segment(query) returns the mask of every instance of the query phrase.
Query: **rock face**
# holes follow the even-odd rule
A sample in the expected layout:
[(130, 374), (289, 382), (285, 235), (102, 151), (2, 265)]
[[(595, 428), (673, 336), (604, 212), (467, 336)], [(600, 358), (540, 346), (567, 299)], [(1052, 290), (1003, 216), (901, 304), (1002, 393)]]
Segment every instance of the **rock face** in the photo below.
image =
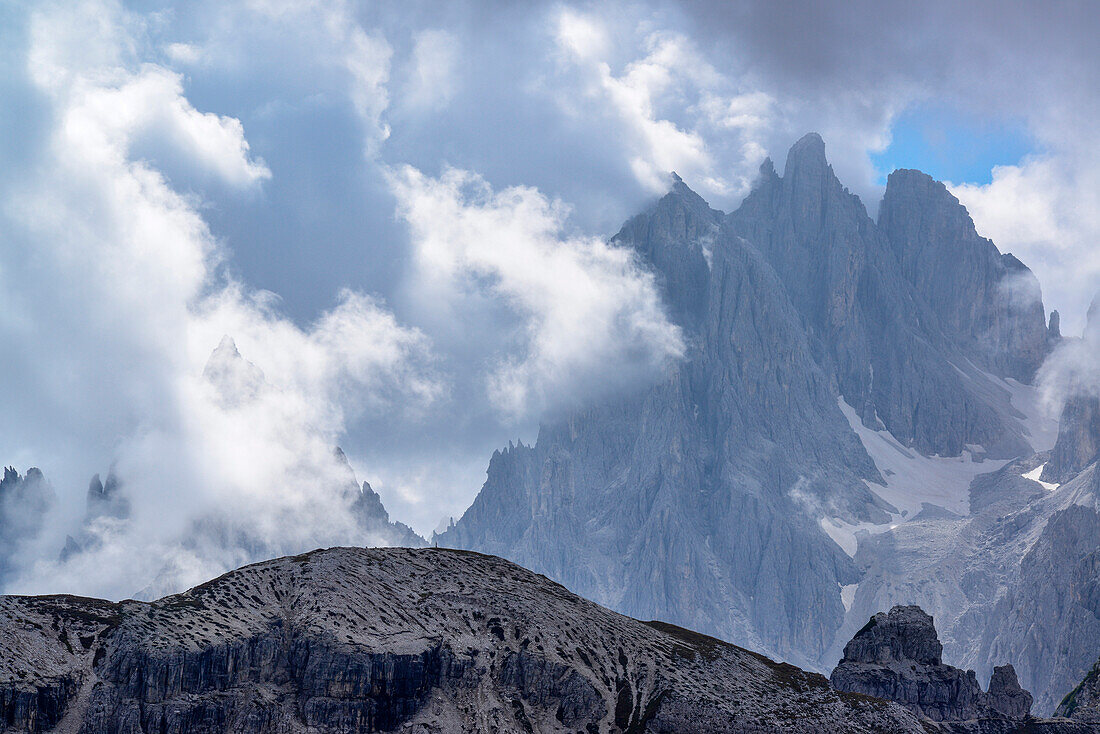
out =
[(1100, 661), (1098, 661), (1087, 674), (1080, 684), (1063, 699), (1056, 711), (1057, 716), (1067, 717), (1079, 721), (1094, 723), (1100, 725)]
[[(631, 616), (663, 618), (819, 670), (832, 662), (848, 612), (841, 590), (860, 583), (864, 572), (854, 561), (856, 528), (886, 529), (923, 511), (910, 495), (929, 487), (931, 504), (942, 508), (949, 491), (924, 478), (905, 482), (875, 464), (855, 428), (891, 444), (883, 451), (919, 462), (936, 457), (1006, 459), (1033, 453), (1033, 439), (1003, 377), (1028, 378), (1049, 347), (1041, 304), (1007, 298), (1008, 283), (1034, 284), (1028, 271), (975, 234), (966, 213), (942, 186), (913, 174), (892, 177), (883, 219), (877, 224), (834, 176), (819, 136), (808, 135), (790, 150), (782, 177), (768, 160), (752, 193), (732, 215), (713, 210), (680, 180), (652, 208), (628, 221), (613, 240), (655, 273), (669, 311), (686, 335), (687, 357), (657, 385), (541, 426), (537, 441), (494, 453), (481, 494), (455, 526), (436, 536), (438, 544), (503, 555)], [(920, 275), (918, 264), (961, 248), (980, 273), (956, 273), (951, 260), (934, 280)], [(976, 287), (974, 312), (947, 319)], [(965, 512), (967, 479), (956, 490), (956, 513)]]
[(1061, 483), (1067, 481), (1100, 458), (1100, 399), (1094, 396), (1078, 394), (1071, 397), (1067, 400), (1061, 415), (1058, 440), (1042, 473), (1043, 481)]
[(839, 690), (870, 695), (897, 702), (911, 711), (935, 721), (962, 721), (994, 717), (1021, 719), (1028, 715), (1032, 696), (1020, 688), (1011, 664), (997, 668), (991, 681), (989, 694), (983, 692), (973, 671), (964, 671), (942, 663), (942, 649), (931, 617), (916, 606), (896, 606), (887, 613), (877, 613), (844, 648), (844, 657), (831, 674), (832, 685)]
[(149, 732), (425, 732), (928, 732), (927, 724), (893, 703), (833, 691), (824, 678), (666, 623), (641, 623), (583, 600), (550, 581), (503, 560), (477, 554), (431, 549), (333, 549), (251, 565), (186, 592), (150, 603), (128, 601), (117, 603), (67, 597), (0, 597), (0, 722), (16, 731)]
[[(890, 174), (878, 221), (907, 279), (926, 299), (944, 333), (990, 371), (1029, 383), (1049, 351), (1047, 329), (1038, 279), (1012, 254), (1001, 254), (990, 240), (978, 236), (968, 212), (943, 184), (916, 170), (898, 170)], [(1050, 324), (1053, 333), (1058, 330), (1056, 317)]]
[(1033, 700), (1031, 694), (1020, 686), (1014, 667), (1010, 664), (995, 667), (991, 676), (987, 698), (991, 707), (998, 713), (1008, 718), (1015, 719), (1025, 718), (1029, 714)]
[(357, 524), (370, 536), (373, 545), (409, 547), (423, 547), (427, 542), (408, 526), (403, 523), (392, 521), (377, 492), (365, 481), (360, 486), (353, 470), (342, 449), (338, 447), (333, 451), (338, 464), (344, 469), (347, 478), (345, 491), (349, 501), (350, 511)]

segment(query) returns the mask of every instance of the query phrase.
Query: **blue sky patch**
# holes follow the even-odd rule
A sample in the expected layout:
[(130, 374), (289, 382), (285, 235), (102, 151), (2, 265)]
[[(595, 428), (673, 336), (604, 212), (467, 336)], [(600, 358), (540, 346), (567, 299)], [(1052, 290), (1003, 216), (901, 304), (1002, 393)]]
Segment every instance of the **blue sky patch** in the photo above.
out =
[(980, 118), (949, 107), (922, 106), (908, 109), (896, 119), (892, 132), (892, 142), (884, 152), (870, 156), (880, 175), (880, 184), (884, 185), (888, 174), (897, 168), (914, 168), (924, 171), (938, 180), (983, 184), (990, 183), (993, 166), (1016, 164), (1025, 156), (1036, 151), (1036, 143), (1021, 120), (1005, 118), (998, 119)]

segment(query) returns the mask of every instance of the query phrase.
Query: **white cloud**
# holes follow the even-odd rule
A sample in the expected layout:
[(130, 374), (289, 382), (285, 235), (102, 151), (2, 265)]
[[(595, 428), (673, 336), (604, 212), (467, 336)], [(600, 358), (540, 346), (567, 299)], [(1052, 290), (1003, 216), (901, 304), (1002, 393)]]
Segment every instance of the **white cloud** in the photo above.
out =
[(365, 30), (355, 17), (354, 6), (344, 0), (333, 0), (329, 2), (285, 2), (281, 0), (251, 0), (249, 6), (252, 11), (278, 21), (300, 34), (304, 28), (313, 27), (322, 36), (335, 63), (343, 68), (348, 77), (349, 96), (366, 129), (365, 152), (368, 158), (378, 154), (379, 146), (390, 136), (390, 129), (383, 117), (389, 105), (388, 86), (392, 48), (380, 32)]
[(461, 299), (487, 293), (508, 303), (523, 319), (523, 344), (489, 376), (489, 396), (501, 409), (516, 414), (562, 404), (582, 394), (634, 384), (642, 374), (651, 377), (684, 350), (678, 329), (666, 319), (652, 275), (639, 269), (630, 250), (611, 246), (599, 239), (565, 233), (566, 208), (529, 187), (510, 187), (495, 193), (484, 179), (466, 171), (448, 169), (434, 179), (407, 165), (390, 173), (391, 185), (399, 203), (399, 213), (410, 225), (422, 293), (436, 301), (451, 301), (451, 307), (461, 312)]
[[(558, 14), (556, 40), (571, 62), (583, 70), (588, 96), (605, 104), (615, 114), (624, 131), (630, 168), (637, 180), (653, 193), (663, 193), (669, 186), (668, 174), (674, 170), (708, 195), (746, 194), (753, 175), (766, 154), (761, 139), (777, 118), (776, 103), (762, 90), (738, 91), (732, 82), (714, 69), (683, 34), (666, 31), (646, 32), (641, 42), (645, 55), (626, 64), (620, 74), (614, 73), (608, 58), (607, 34), (599, 19), (566, 9)], [(574, 89), (563, 91), (563, 107), (575, 109)], [(711, 144), (717, 140), (722, 156), (716, 156)]]
[(437, 29), (428, 29), (416, 33), (410, 64), (409, 78), (403, 101), (407, 106), (424, 110), (438, 110), (445, 106), (454, 97), (459, 80), (457, 66), (460, 50), (458, 38), (448, 31)]
[(1084, 325), (1084, 307), (1100, 289), (1100, 255), (1096, 254), (1095, 245), (1100, 239), (1100, 207), (1094, 205), (1100, 195), (1100, 157), (1092, 150), (1065, 149), (1030, 157), (1019, 164), (994, 168), (991, 183), (950, 185), (951, 190), (969, 210), (980, 233), (992, 239), (1002, 251), (1011, 251), (1031, 268), (1044, 286), (1045, 306), (1061, 310), (1063, 332), (1072, 335), (1079, 334)]
[[(13, 586), (24, 591), (61, 591), (126, 596), (158, 577), (158, 588), (178, 588), (258, 557), (341, 543), (373, 543), (348, 515), (347, 472), (332, 455), (349, 419), (363, 410), (408, 412), (433, 402), (441, 393), (425, 336), (401, 325), (377, 300), (349, 290), (340, 294), (335, 306), (304, 328), (283, 317), (272, 294), (254, 292), (220, 273), (221, 248), (200, 214), (197, 196), (179, 194), (150, 162), (134, 157), (135, 142), (147, 138), (234, 186), (251, 186), (272, 175), (251, 153), (239, 120), (196, 110), (185, 96), (180, 75), (130, 58), (129, 16), (112, 4), (83, 7), (89, 15), (116, 21), (103, 35), (125, 48), (115, 54), (100, 46), (83, 56), (64, 46), (84, 17), (59, 8), (36, 13), (30, 54), (32, 79), (49, 98), (56, 123), (35, 176), (23, 182), (3, 211), (7, 234), (0, 255), (0, 292), (7, 292), (12, 315), (0, 320), (0, 338), (27, 344), (4, 368), (8, 384), (22, 384), (45, 420), (65, 425), (65, 444), (110, 447), (97, 461), (113, 461), (134, 510), (131, 520), (103, 519), (92, 525), (89, 549), (61, 562), (56, 552), (82, 513), (82, 489), (94, 468), (83, 451), (52, 473), (56, 486), (67, 493), (66, 510), (52, 517), (35, 553), (23, 558), (25, 573)], [(263, 383), (230, 401), (203, 375), (204, 365), (224, 334), (232, 334), (244, 355), (262, 369)], [(4, 425), (0, 437), (32, 443), (32, 426)], [(33, 243), (33, 252), (24, 258), (15, 238)]]
[(202, 59), (202, 49), (197, 45), (179, 42), (174, 42), (166, 45), (164, 49), (165, 55), (172, 61), (184, 65), (193, 65), (199, 63)]

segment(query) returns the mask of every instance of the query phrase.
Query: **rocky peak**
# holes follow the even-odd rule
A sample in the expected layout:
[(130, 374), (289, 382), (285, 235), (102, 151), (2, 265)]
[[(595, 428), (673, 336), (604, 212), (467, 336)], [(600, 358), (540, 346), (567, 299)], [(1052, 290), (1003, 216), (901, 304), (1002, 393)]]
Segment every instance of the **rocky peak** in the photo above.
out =
[(1047, 332), (1048, 340), (1052, 347), (1061, 341), (1060, 322), (1060, 313), (1056, 310), (1052, 310), (1050, 314)]
[(408, 526), (399, 522), (392, 522), (379, 494), (365, 481), (360, 485), (353, 469), (346, 455), (339, 446), (332, 451), (348, 497), (351, 503), (351, 513), (361, 528), (371, 535), (371, 545), (383, 545), (409, 547), (423, 547), (426, 541)]
[(1027, 716), (1031, 705), (1031, 695), (1019, 686), (1014, 669), (1009, 665), (996, 668), (990, 682), (989, 693), (983, 692), (973, 670), (964, 671), (942, 663), (942, 648), (931, 617), (918, 606), (894, 606), (889, 613), (876, 613), (845, 647), (844, 656), (831, 675), (831, 683), (839, 690), (875, 696), (899, 703), (910, 710), (935, 721), (963, 721), (980, 718), (1020, 719)]
[(1030, 693), (1020, 686), (1014, 667), (1010, 664), (1002, 666), (995, 666), (989, 683), (988, 698), (991, 706), (998, 712), (1008, 718), (1021, 719), (1029, 715), (1033, 699)]
[(123, 519), (130, 515), (130, 505), (128, 499), (121, 493), (121, 484), (113, 468), (108, 471), (106, 482), (102, 481), (98, 472), (91, 478), (86, 496), (86, 522), (98, 517), (105, 516)]
[(878, 223), (905, 277), (934, 313), (944, 334), (990, 371), (1029, 383), (1049, 350), (1039, 282), (1024, 264), (1010, 254), (1002, 255), (991, 241), (979, 235), (967, 210), (944, 184), (919, 171), (903, 169), (891, 173), (880, 209)]
[(794, 144), (789, 151), (782, 179), (783, 195), (794, 230), (811, 248), (820, 249), (825, 257), (839, 245), (852, 246), (859, 239), (821, 237), (822, 228), (851, 218), (857, 220), (867, 216), (861, 202), (854, 196), (842, 196), (845, 191), (826, 158), (824, 141), (815, 133), (809, 133)]
[(234, 407), (250, 401), (260, 393), (265, 383), (265, 376), (261, 369), (241, 355), (233, 339), (225, 334), (210, 356), (203, 370), (203, 377), (215, 388), (219, 401), (226, 407)]
[(793, 183), (817, 183), (827, 178), (831, 173), (831, 167), (826, 158), (824, 141), (819, 134), (812, 132), (803, 136), (789, 149), (783, 176), (784, 180), (789, 180)]
[(845, 647), (843, 662), (884, 664), (894, 662), (914, 662), (924, 665), (940, 665), (942, 661), (942, 648), (935, 630), (932, 617), (917, 606), (896, 606), (887, 613), (876, 613)]
[(713, 209), (676, 174), (672, 174), (673, 185), (670, 191), (645, 212), (630, 219), (611, 241), (616, 244), (633, 248), (640, 258), (656, 275), (663, 298), (673, 320), (681, 326), (691, 329), (698, 327), (705, 306), (712, 254), (715, 245), (721, 213)]

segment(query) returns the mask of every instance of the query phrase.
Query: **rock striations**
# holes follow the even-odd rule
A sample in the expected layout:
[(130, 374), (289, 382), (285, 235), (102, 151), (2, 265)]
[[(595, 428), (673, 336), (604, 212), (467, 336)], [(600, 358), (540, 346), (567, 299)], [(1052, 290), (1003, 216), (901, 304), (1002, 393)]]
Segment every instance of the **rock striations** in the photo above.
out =
[(408, 731), (427, 732), (887, 732), (926, 733), (928, 724), (899, 706), (868, 697), (836, 692), (823, 677), (668, 624), (637, 622), (582, 599), (544, 578), (496, 557), (436, 549), (341, 549), (319, 551), (249, 566), (183, 593), (153, 602), (109, 602), (69, 597), (0, 597), (0, 720), (11, 731), (223, 733)]

